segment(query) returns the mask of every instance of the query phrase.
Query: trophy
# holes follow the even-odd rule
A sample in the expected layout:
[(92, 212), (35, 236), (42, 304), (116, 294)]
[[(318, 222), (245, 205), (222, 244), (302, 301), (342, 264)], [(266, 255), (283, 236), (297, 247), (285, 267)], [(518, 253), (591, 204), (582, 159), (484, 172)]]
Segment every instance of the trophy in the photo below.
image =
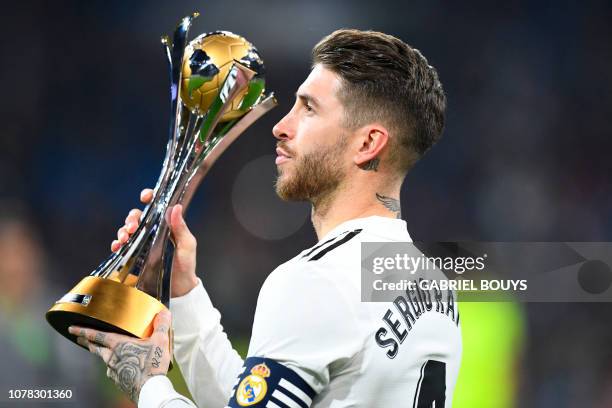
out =
[(171, 114), (169, 136), (161, 173), (154, 189), (153, 200), (144, 208), (138, 228), (120, 250), (113, 254), (53, 305), (46, 314), (47, 321), (61, 334), (76, 343), (76, 337), (68, 333), (68, 326), (76, 325), (143, 338), (152, 335), (152, 322), (157, 312), (169, 307), (173, 251), (167, 219), (170, 208), (179, 203), (186, 209), (196, 189), (213, 164), (226, 148), (253, 123), (277, 104), (273, 94), (265, 92), (264, 66), (256, 48), (245, 39), (230, 32), (220, 31), (203, 34), (186, 44), (188, 31), (198, 12), (182, 19), (172, 37), (162, 36), (162, 42), (169, 63), (170, 79)]

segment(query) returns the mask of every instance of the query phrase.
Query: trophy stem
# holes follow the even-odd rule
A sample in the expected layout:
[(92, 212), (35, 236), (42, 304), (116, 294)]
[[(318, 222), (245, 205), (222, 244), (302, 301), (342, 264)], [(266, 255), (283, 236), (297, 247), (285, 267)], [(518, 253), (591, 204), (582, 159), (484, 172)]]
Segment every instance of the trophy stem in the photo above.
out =
[[(136, 288), (157, 297), (164, 303), (169, 303), (169, 290), (165, 290), (163, 282), (169, 280), (171, 272), (171, 258), (167, 259), (163, 258), (169, 235), (169, 229), (167, 219), (167, 212), (169, 208), (180, 202), (184, 192), (184, 186), (196, 171), (201, 158), (207, 154), (222, 140), (222, 136), (218, 137), (212, 137), (222, 116), (227, 110), (237, 96), (248, 87), (249, 82), (256, 73), (239, 64), (234, 64), (229, 73), (218, 96), (213, 104), (217, 106), (215, 110), (211, 108), (203, 120), (201, 128), (195, 126), (200, 121), (195, 119), (193, 128), (185, 124), (185, 130), (189, 129), (194, 133), (188, 134), (181, 152), (179, 161), (175, 163), (175, 169), (169, 183), (164, 190), (165, 194), (156, 201), (157, 206), (156, 217), (154, 224), (157, 230), (149, 245), (141, 247), (130, 273), (138, 277)], [(199, 129), (200, 137), (196, 136)]]
[[(152, 203), (146, 206), (142, 214), (139, 228), (131, 239), (141, 241), (147, 235), (145, 230), (147, 225), (152, 223), (155, 216), (152, 205), (158, 200), (159, 193), (163, 191), (169, 180), (173, 175), (175, 168), (175, 162), (179, 159), (186, 140), (186, 130), (184, 126), (185, 120), (191, 117), (188, 111), (179, 102), (179, 91), (181, 76), (181, 68), (188, 32), (194, 19), (200, 14), (195, 13), (182, 19), (174, 32), (172, 44), (169, 44), (169, 38), (165, 35), (161, 41), (165, 49), (169, 67), (170, 87), (170, 100), (171, 110), (168, 141), (166, 147), (166, 153), (162, 166), (162, 170), (153, 190), (153, 196)], [(125, 245), (118, 252), (113, 254), (99, 265), (89, 276), (109, 277), (115, 271), (120, 271), (118, 278), (123, 283), (128, 273), (121, 272), (126, 266), (124, 261), (129, 250), (129, 245)]]

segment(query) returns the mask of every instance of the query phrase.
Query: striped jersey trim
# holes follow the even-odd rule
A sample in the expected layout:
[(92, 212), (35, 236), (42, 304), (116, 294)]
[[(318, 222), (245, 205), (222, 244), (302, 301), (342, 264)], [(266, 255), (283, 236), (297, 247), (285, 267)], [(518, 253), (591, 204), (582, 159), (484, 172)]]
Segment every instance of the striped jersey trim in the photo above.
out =
[(272, 359), (257, 357), (248, 357), (244, 363), (244, 368), (233, 390), (228, 406), (232, 408), (243, 406), (249, 406), (253, 408), (265, 407), (276, 408), (309, 408), (316, 393), (313, 388), (294, 371)]
[(308, 407), (312, 402), (312, 398), (304, 392), (299, 388), (288, 381), (282, 378), (278, 385), (297, 397), (301, 400), (305, 402)]
[(312, 256), (308, 261), (315, 261), (320, 259), (324, 256), (329, 252), (349, 241), (357, 235), (363, 230), (361, 229), (357, 229), (352, 231), (347, 234), (341, 239), (323, 249)]
[(308, 251), (306, 254), (302, 255), (302, 259), (309, 256), (314, 252), (318, 250), (327, 244), (338, 239), (340, 237), (346, 234), (349, 231), (346, 231), (342, 233), (325, 241), (325, 242), (318, 244)]
[(299, 400), (295, 400), (296, 397), (292, 395), (290, 397), (290, 393), (286, 393), (281, 388), (277, 388), (271, 395), (271, 402), (276, 401), (280, 402), (285, 406), (291, 408), (309, 408), (303, 401)]

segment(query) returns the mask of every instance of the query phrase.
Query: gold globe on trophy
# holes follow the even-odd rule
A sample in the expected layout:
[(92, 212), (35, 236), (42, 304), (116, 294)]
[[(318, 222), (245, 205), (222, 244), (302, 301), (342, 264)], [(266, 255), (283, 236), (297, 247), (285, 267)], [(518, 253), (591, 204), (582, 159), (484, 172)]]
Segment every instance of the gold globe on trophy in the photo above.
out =
[(239, 118), (244, 114), (246, 109), (261, 95), (265, 86), (263, 67), (256, 48), (244, 38), (227, 31), (219, 31), (214, 33), (204, 34), (192, 40), (186, 49), (182, 69), (181, 92), (181, 100), (191, 111), (195, 113), (208, 111), (235, 61), (248, 66), (258, 73), (258, 77), (250, 81), (249, 88), (239, 93), (222, 117), (220, 121), (225, 122)]
[(201, 35), (187, 45), (187, 33), (196, 14), (182, 19), (171, 38), (164, 36), (162, 40), (169, 64), (171, 109), (169, 138), (161, 173), (155, 187), (152, 202), (144, 208), (138, 228), (123, 247), (113, 254), (53, 305), (46, 315), (48, 322), (61, 334), (76, 343), (76, 337), (68, 333), (68, 326), (75, 325), (126, 334), (141, 338), (151, 336), (152, 322), (158, 312), (169, 306), (173, 248), (166, 216), (170, 208), (180, 203), (186, 211), (195, 191), (210, 168), (227, 147), (252, 124), (276, 105), (274, 95), (265, 93), (264, 65), (255, 47), (245, 39), (232, 33), (219, 31)]

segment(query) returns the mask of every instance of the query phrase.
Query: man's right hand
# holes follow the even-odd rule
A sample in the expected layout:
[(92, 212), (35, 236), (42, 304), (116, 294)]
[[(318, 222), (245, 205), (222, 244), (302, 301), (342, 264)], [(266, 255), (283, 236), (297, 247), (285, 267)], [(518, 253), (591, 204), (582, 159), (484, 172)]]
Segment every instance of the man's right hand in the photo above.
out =
[[(185, 295), (199, 283), (195, 272), (196, 262), (196, 253), (197, 241), (187, 226), (183, 217), (181, 204), (173, 207), (169, 208), (169, 216), (167, 220), (170, 227), (172, 240), (175, 246), (172, 269), (171, 297), (177, 297)], [(111, 243), (111, 250), (116, 253), (128, 240), (131, 235), (137, 230), (142, 212), (140, 209), (132, 209), (128, 214), (125, 220), (125, 225), (118, 230), (117, 235), (117, 239)], [(149, 204), (153, 197), (153, 190), (149, 189), (145, 189), (141, 191), (140, 199), (143, 204)]]

